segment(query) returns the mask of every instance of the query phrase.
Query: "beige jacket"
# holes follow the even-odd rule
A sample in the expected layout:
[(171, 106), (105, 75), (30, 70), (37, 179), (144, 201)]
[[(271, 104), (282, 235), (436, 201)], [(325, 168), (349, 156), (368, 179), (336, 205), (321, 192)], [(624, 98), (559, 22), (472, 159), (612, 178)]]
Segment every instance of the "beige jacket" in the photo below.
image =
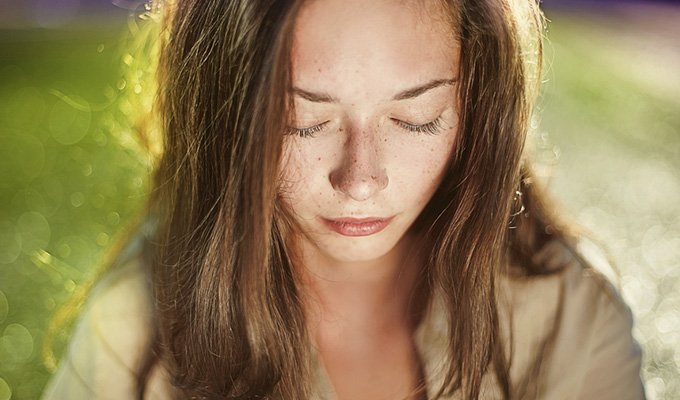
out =
[[(507, 326), (511, 321), (514, 332), (512, 336), (504, 334), (507, 343), (512, 342), (513, 352), (510, 371), (511, 382), (518, 388), (513, 398), (558, 400), (563, 399), (632, 400), (645, 399), (640, 374), (641, 351), (631, 334), (632, 314), (614, 288), (601, 273), (572, 260), (563, 271), (550, 276), (516, 279), (505, 277), (500, 283), (503, 300), (501, 306), (501, 322)], [(138, 261), (134, 261), (114, 272), (99, 285), (78, 325), (68, 351), (43, 395), (43, 399), (133, 399), (135, 391), (134, 367), (147, 342), (150, 313), (150, 304), (147, 287)], [(429, 396), (433, 394), (443, 381), (441, 372), (446, 346), (446, 328), (441, 305), (435, 296), (431, 309), (415, 333), (414, 340), (424, 368)], [(315, 382), (316, 398), (330, 400), (336, 398), (322, 365), (318, 361)], [(160, 368), (152, 374), (148, 399), (164, 399), (170, 384)], [(493, 373), (488, 372), (482, 384), (482, 399), (501, 399)], [(540, 349), (551, 349), (550, 358), (541, 359), (547, 352)]]

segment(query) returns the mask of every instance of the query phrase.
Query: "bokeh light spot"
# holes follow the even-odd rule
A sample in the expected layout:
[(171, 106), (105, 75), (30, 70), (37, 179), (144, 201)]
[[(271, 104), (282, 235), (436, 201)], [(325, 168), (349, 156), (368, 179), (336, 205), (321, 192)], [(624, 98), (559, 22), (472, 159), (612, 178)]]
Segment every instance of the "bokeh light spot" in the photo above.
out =
[(659, 399), (664, 398), (665, 390), (665, 384), (664, 380), (658, 377), (654, 377), (646, 381), (646, 388), (649, 395), (651, 399)]
[(74, 291), (76, 287), (76, 285), (74, 281), (70, 279), (64, 282), (64, 289), (69, 293)]
[(657, 329), (660, 333), (664, 335), (671, 334), (680, 330), (680, 317), (676, 314), (667, 313), (660, 316), (655, 319), (655, 325)]
[(22, 249), (25, 253), (29, 254), (41, 249), (46, 248), (50, 240), (51, 234), (51, 229), (49, 223), (42, 214), (33, 211), (24, 213), (20, 216), (17, 222), (17, 231), (21, 238)]
[(8, 221), (0, 221), (0, 264), (8, 264), (15, 261), (21, 253), (21, 236), (17, 233), (13, 224)]
[(93, 172), (93, 168), (92, 164), (88, 163), (82, 166), (82, 174), (85, 176), (90, 176)]
[(97, 130), (93, 135), (95, 142), (101, 147), (103, 147), (107, 145), (108, 141), (108, 139), (106, 135), (100, 130)]
[(630, 299), (631, 307), (639, 313), (645, 314), (651, 311), (658, 298), (658, 291), (653, 281), (646, 277), (635, 278), (628, 276), (623, 276), (621, 280), (622, 284), (622, 290), (624, 298)]
[(12, 392), (8, 383), (1, 377), (0, 378), (0, 400), (10, 400), (12, 396)]
[(50, 298), (45, 299), (45, 308), (49, 310), (53, 310), (56, 306), (56, 302), (55, 299), (50, 297)]
[(71, 250), (70, 246), (66, 243), (60, 243), (57, 247), (57, 251), (58, 253), (61, 258), (67, 258), (71, 255)]
[(127, 84), (126, 80), (122, 79), (120, 79), (117, 83), (116, 88), (121, 91), (124, 90)]
[(57, 101), (54, 105), (50, 113), (49, 120), (49, 127), (53, 137), (56, 141), (64, 145), (71, 145), (79, 142), (88, 132), (91, 121), (91, 109), (89, 103), (76, 95), (71, 98), (72, 103), (78, 104), (77, 108), (72, 104), (68, 104), (64, 101)]
[(69, 260), (69, 262), (73, 262), (78, 263), (83, 261), (81, 260), (86, 260), (91, 254), (93, 249), (91, 245), (86, 242), (82, 236), (74, 235), (64, 236), (60, 241), (60, 245), (67, 245), (70, 250), (68, 257), (63, 257)]
[(110, 225), (115, 226), (117, 226), (120, 222), (120, 217), (119, 213), (115, 212), (110, 212), (107, 216), (107, 221)]
[(102, 247), (106, 246), (109, 242), (109, 235), (103, 232), (100, 232), (97, 236), (97, 237), (96, 241), (98, 245)]
[(77, 208), (83, 205), (85, 201), (85, 198), (82, 192), (73, 192), (70, 198), (72, 206)]
[(84, 162), (89, 158), (87, 153), (82, 147), (78, 146), (73, 146), (69, 148), (69, 153), (68, 151), (69, 156), (72, 160), (77, 162), (80, 163)]
[(7, 298), (5, 294), (0, 289), (0, 324), (4, 321), (8, 314), (9, 310), (9, 306)]
[(16, 363), (21, 363), (27, 361), (31, 356), (33, 352), (34, 342), (33, 337), (29, 331), (21, 324), (14, 323), (7, 326), (4, 331), (3, 335), (0, 339), (0, 358)]
[(130, 66), (134, 61), (134, 57), (130, 54), (128, 53), (123, 56), (123, 63), (128, 66)]

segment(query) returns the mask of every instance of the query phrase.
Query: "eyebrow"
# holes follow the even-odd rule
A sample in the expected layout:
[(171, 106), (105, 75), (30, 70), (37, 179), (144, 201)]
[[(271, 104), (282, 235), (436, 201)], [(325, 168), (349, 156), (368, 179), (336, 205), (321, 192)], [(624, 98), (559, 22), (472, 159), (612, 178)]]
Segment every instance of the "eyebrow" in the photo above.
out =
[[(436, 79), (422, 85), (399, 92), (391, 99), (396, 101), (410, 99), (417, 97), (435, 88), (447, 85), (451, 85), (455, 83), (456, 79)], [(295, 87), (292, 88), (292, 93), (301, 97), (306, 100), (316, 103), (339, 103), (339, 100), (326, 93), (318, 93), (305, 90)]]

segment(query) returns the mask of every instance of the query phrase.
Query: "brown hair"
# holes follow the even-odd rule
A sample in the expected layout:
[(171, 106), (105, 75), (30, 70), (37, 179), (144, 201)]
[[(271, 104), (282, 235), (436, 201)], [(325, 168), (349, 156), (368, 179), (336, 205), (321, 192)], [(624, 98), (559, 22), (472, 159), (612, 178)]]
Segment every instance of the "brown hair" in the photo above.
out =
[[(139, 378), (139, 395), (142, 399), (150, 367), (159, 361), (167, 369), (179, 394), (193, 398), (263, 398), (306, 399), (311, 395), (309, 342), (295, 274), (285, 245), (287, 220), (277, 201), (277, 171), (287, 116), (292, 26), (301, 2), (266, 0), (163, 1), (164, 20), (160, 37), (157, 110), (164, 147), (157, 170), (151, 209), (160, 226), (151, 244), (154, 257), (151, 265), (157, 334)], [(492, 364), (506, 399), (511, 396), (507, 357), (500, 341), (495, 283), (502, 266), (518, 262), (528, 275), (546, 271), (530, 259), (547, 240), (565, 237), (537, 188), (529, 184), (532, 176), (522, 156), (540, 74), (542, 21), (534, 0), (461, 0), (448, 2), (461, 46), (460, 83), (460, 129), (455, 155), (438, 190), (414, 226), (427, 239), (429, 254), (423, 275), (426, 292), (441, 292), (447, 307), (450, 337), (445, 384), (435, 397), (460, 390), (465, 399), (478, 399), (482, 376)], [(518, 215), (518, 194), (529, 211)]]

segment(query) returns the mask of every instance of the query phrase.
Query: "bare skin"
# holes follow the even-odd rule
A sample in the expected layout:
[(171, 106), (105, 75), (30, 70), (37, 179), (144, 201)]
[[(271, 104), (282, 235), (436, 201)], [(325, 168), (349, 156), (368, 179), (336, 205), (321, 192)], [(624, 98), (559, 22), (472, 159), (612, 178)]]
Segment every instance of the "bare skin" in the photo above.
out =
[[(423, 305), (412, 297), (423, 261), (417, 257), (418, 240), (409, 233), (409, 229), (437, 188), (453, 151), (457, 131), (456, 86), (460, 50), (441, 10), (434, 1), (363, 0), (316, 0), (304, 5), (296, 22), (292, 60), (295, 113), (284, 154), (282, 201), (292, 213), (299, 228), (296, 266), (301, 277), (309, 329), (338, 400), (417, 399), (410, 395), (422, 379), (421, 366), (412, 338)], [(333, 230), (323, 219), (385, 217), (390, 223), (380, 232), (355, 236)]]
[(307, 310), (310, 333), (314, 339), (325, 370), (339, 399), (420, 399), (409, 394), (422, 381), (421, 362), (417, 354), (413, 340), (413, 333), (419, 320), (421, 303), (417, 299), (402, 295), (412, 291), (417, 272), (416, 260), (412, 259), (406, 264), (399, 260), (390, 258), (405, 257), (405, 245), (409, 241), (405, 241), (381, 260), (384, 268), (376, 268), (378, 262), (363, 266), (367, 269), (389, 274), (385, 276), (352, 271), (354, 265), (335, 265), (332, 269), (335, 274), (333, 278), (313, 276), (307, 270)]

